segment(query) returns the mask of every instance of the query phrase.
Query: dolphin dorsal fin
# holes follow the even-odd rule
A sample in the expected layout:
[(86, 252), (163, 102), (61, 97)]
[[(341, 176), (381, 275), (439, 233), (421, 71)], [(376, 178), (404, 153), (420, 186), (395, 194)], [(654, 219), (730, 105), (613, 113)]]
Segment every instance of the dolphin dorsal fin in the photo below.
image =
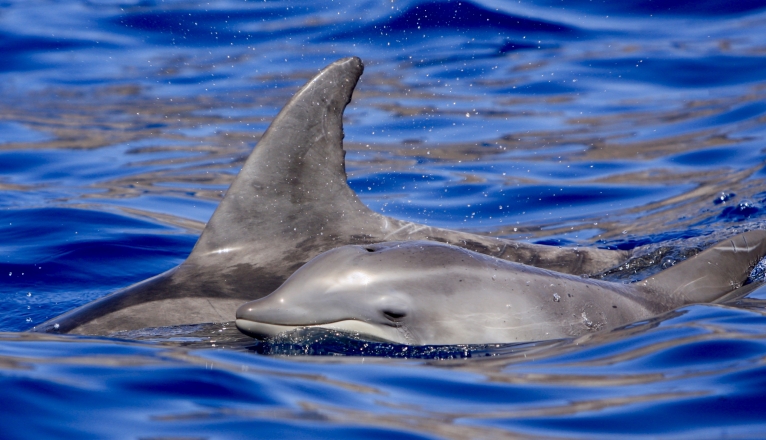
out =
[[(254, 247), (263, 247), (263, 258), (267, 258), (273, 247), (289, 248), (314, 236), (323, 235), (324, 225), (347, 212), (369, 212), (346, 183), (345, 154), (342, 147), (343, 132), (342, 119), (344, 110), (363, 71), (363, 64), (359, 58), (351, 57), (336, 61), (325, 68), (297, 92), (273, 121), (249, 157), (205, 228), (190, 257), (215, 253), (236, 255), (243, 246), (250, 247), (251, 255)], [(240, 253), (245, 260), (248, 253)], [(283, 253), (275, 253), (274, 258)]]

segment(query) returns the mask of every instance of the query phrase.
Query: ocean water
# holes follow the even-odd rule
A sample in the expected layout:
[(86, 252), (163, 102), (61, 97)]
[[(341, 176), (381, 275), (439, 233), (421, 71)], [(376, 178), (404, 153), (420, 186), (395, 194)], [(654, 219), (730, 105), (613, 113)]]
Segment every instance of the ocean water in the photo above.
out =
[(336, 58), (359, 55), (367, 66), (344, 118), (349, 184), (372, 209), (404, 220), (539, 243), (635, 250), (636, 259), (601, 276), (620, 283), (638, 280), (737, 232), (766, 226), (766, 1), (524, 1), (460, 0), (363, 2), (253, 1), (9, 0), (0, 3), (0, 438), (439, 438), (598, 437), (766, 438), (766, 286), (734, 302), (690, 306), (613, 331), (569, 340), (478, 346), (410, 347), (366, 342), (333, 332), (305, 331), (261, 343), (240, 335), (230, 323), (186, 326), (163, 332), (131, 332), (108, 338), (41, 335), (23, 331), (63, 312), (182, 263), (243, 162), (277, 112), (307, 79)]

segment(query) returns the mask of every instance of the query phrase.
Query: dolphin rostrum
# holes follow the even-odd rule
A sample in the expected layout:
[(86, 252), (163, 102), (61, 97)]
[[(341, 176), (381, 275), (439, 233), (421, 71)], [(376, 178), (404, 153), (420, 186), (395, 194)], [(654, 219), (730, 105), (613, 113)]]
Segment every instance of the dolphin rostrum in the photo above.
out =
[(479, 344), (533, 341), (575, 337), (586, 333), (611, 329), (652, 317), (687, 304), (715, 301), (734, 292), (745, 295), (751, 288), (741, 288), (753, 268), (766, 254), (766, 231), (756, 230), (736, 236), (641, 282), (626, 284), (590, 279), (503, 260), (446, 244), (425, 241), (391, 242), (372, 245), (349, 245), (330, 250), (316, 257), (300, 268), (278, 289), (267, 297), (244, 304), (238, 309), (236, 325), (243, 333), (262, 339), (299, 328), (316, 327), (353, 332), (360, 335), (408, 345)]
[(296, 270), (316, 255), (339, 246), (394, 241), (425, 240), (447, 243), (494, 257), (571, 274), (596, 274), (619, 264), (628, 257), (628, 252), (586, 248), (565, 248), (530, 244), (431, 227), (387, 217), (367, 209), (347, 183), (344, 161), (342, 115), (363, 70), (361, 59), (353, 57), (336, 61), (320, 72), (298, 91), (273, 121), (247, 160), (206, 226), (188, 258), (180, 265), (166, 272), (113, 293), (36, 326), (32, 331), (85, 334), (109, 334), (117, 331), (195, 323), (232, 321), (239, 305), (267, 295), (276, 289)]

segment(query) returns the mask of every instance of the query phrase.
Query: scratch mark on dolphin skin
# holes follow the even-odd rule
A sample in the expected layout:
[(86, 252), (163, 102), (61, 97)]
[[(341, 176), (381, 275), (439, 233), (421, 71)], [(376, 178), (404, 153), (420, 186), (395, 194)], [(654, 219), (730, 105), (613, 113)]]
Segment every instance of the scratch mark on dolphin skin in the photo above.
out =
[(219, 316), (221, 320), (221, 322), (225, 322), (229, 320), (222, 314), (220, 310), (218, 310), (214, 304), (213, 304), (208, 298), (207, 301), (210, 306)]
[(428, 226), (422, 225), (410, 224), (405, 225), (400, 228), (395, 230), (384, 237), (386, 240), (393, 235), (397, 234), (399, 232), (409, 229), (407, 232), (408, 235), (415, 233), (428, 228)]
[(218, 254), (227, 253), (239, 250), (241, 248), (239, 247), (235, 247), (231, 248), (229, 247), (225, 247), (227, 248), (223, 248), (211, 251), (204, 255)]

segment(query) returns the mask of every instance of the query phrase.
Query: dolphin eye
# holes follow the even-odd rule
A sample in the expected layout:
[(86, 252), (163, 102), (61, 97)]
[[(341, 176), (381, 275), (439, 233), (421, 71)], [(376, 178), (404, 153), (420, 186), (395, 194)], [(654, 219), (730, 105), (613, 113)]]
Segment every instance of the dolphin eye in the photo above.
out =
[(383, 313), (385, 317), (391, 320), (399, 320), (407, 316), (406, 312), (403, 311), (385, 310), (384, 309)]

